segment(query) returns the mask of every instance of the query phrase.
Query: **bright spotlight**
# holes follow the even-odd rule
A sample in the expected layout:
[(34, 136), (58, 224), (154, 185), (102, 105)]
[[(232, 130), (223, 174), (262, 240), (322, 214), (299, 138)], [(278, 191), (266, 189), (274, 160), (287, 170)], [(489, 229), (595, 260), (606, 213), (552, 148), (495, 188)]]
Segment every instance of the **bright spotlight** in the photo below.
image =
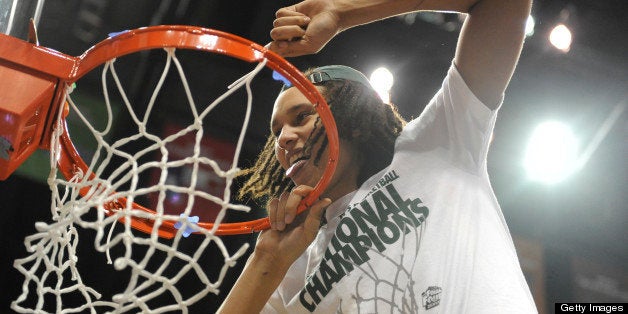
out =
[(526, 21), (525, 31), (525, 35), (528, 37), (532, 36), (534, 34), (535, 22), (534, 17), (531, 15), (530, 14), (528, 18)]
[(569, 127), (561, 123), (557, 122), (551, 121), (539, 125), (533, 133), (529, 141), (524, 162), (529, 178), (535, 181), (551, 184), (561, 181), (571, 174), (576, 167), (578, 158), (577, 153), (577, 141)]
[(549, 36), (549, 40), (552, 45), (556, 48), (564, 52), (568, 52), (570, 48), (572, 41), (572, 34), (568, 27), (563, 24), (559, 24), (554, 27)]
[(370, 82), (375, 91), (376, 91), (384, 103), (390, 103), (390, 91), (393, 85), (394, 80), (392, 73), (388, 69), (384, 67), (380, 67), (373, 71), (370, 77)]

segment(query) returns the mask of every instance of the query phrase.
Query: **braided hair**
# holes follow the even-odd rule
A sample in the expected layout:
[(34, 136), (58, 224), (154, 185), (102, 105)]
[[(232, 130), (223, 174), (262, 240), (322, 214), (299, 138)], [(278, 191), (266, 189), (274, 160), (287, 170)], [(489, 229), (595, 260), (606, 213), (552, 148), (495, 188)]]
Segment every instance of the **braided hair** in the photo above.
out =
[[(349, 80), (328, 80), (314, 85), (322, 87), (321, 93), (328, 103), (337, 125), (338, 133), (340, 140), (353, 146), (358, 157), (357, 161), (359, 168), (357, 182), (358, 187), (376, 173), (390, 164), (394, 153), (394, 144), (406, 123), (393, 104), (384, 104), (373, 89), (355, 81)], [(250, 176), (239, 191), (239, 197), (243, 198), (247, 196), (257, 200), (269, 197), (274, 198), (279, 197), (283, 192), (290, 191), (294, 186), (292, 180), (285, 176), (285, 171), (281, 166), (275, 155), (276, 136), (271, 133), (266, 142), (254, 165), (242, 172)], [(311, 150), (315, 143), (322, 141), (322, 145), (314, 155), (314, 162), (318, 163), (327, 145), (327, 139), (319, 117), (312, 132), (306, 142), (305, 151)], [(312, 69), (305, 72), (306, 76), (316, 69)]]

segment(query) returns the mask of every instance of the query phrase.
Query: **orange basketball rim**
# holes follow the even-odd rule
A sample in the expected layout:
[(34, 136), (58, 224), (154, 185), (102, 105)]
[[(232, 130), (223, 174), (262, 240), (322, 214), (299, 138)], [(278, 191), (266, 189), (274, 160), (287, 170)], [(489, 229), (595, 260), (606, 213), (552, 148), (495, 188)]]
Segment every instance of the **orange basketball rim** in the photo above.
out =
[[(303, 201), (299, 209), (299, 213), (313, 203), (327, 186), (335, 169), (338, 153), (338, 137), (334, 120), (327, 104), (313, 84), (302, 75), (300, 71), (278, 55), (262, 46), (237, 36), (223, 32), (199, 27), (167, 25), (141, 28), (120, 33), (97, 44), (78, 57), (74, 57), (0, 33), (0, 96), (0, 180), (7, 179), (37, 148), (50, 149), (50, 140), (59, 110), (67, 111), (62, 116), (67, 116), (68, 105), (63, 105), (66, 95), (66, 88), (93, 69), (113, 58), (143, 50), (170, 47), (174, 48), (200, 50), (229, 56), (253, 63), (265, 60), (268, 67), (284, 76), (314, 104), (327, 133), (329, 156), (325, 172), (313, 191)], [(64, 177), (69, 179), (78, 171), (93, 174), (74, 147), (65, 123), (59, 145), (58, 168)], [(268, 218), (238, 223), (221, 223), (214, 233), (220, 235), (249, 233), (270, 228)], [(153, 220), (135, 217), (131, 223), (135, 229), (148, 233), (153, 232)], [(172, 238), (178, 231), (174, 226), (174, 221), (163, 221), (159, 227), (159, 237)], [(119, 198), (102, 206), (109, 211), (118, 209), (128, 202), (125, 198)], [(132, 208), (152, 213), (156, 212), (133, 202)], [(214, 227), (213, 223), (201, 222), (199, 226), (209, 230)], [(84, 189), (79, 192), (84, 196), (88, 192)]]

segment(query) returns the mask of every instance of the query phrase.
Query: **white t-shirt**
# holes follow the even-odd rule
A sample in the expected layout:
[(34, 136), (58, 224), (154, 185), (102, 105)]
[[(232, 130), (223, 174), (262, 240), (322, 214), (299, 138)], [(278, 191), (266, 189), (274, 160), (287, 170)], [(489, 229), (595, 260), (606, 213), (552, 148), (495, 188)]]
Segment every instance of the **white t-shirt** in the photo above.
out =
[(520, 267), (510, 234), (489, 182), (486, 165), (487, 153), (496, 115), (476, 98), (452, 64), (441, 88), (418, 118), (408, 123), (396, 142), (393, 160), (389, 166), (369, 179), (356, 191), (334, 202), (326, 211), (327, 225), (322, 227), (316, 239), (291, 268), (264, 308), (263, 313), (531, 313), (537, 311)]

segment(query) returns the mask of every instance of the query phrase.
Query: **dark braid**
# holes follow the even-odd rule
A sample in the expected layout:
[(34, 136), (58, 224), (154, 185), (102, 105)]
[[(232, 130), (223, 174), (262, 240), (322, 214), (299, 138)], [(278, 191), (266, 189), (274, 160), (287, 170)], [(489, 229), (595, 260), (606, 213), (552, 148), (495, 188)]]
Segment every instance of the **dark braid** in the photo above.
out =
[(243, 170), (240, 175), (251, 175), (237, 194), (240, 199), (249, 194), (256, 199), (266, 196), (275, 196), (279, 195), (284, 191), (292, 188), (294, 185), (291, 180), (284, 175), (284, 170), (276, 159), (274, 150), (276, 138), (273, 134), (271, 134), (258, 157), (253, 167)]
[(368, 160), (360, 160), (360, 169), (357, 180), (358, 187), (374, 174), (390, 164), (394, 153), (394, 142), (406, 124), (393, 105), (383, 103), (379, 97), (373, 90), (362, 85), (349, 81), (331, 81), (328, 88), (334, 103), (343, 104), (338, 106), (332, 106), (332, 111), (337, 122), (340, 139), (348, 140), (355, 148), (357, 156), (367, 156)]
[[(394, 143), (406, 123), (392, 104), (384, 104), (379, 97), (373, 90), (353, 81), (337, 80), (335, 81), (326, 81), (318, 85), (323, 87), (322, 93), (329, 105), (336, 122), (340, 139), (346, 143), (352, 145), (360, 161), (356, 160), (360, 168), (357, 180), (358, 187), (374, 174), (390, 164), (394, 153)], [(285, 171), (280, 165), (275, 156), (275, 145), (276, 137), (271, 134), (253, 166), (242, 173), (251, 175), (239, 192), (239, 197), (243, 198), (248, 195), (255, 199), (278, 196), (294, 187), (294, 182), (285, 176)], [(320, 149), (315, 153), (314, 161), (317, 165), (327, 145), (327, 139), (319, 117), (316, 122), (315, 126), (306, 143), (306, 154), (311, 154), (311, 149), (317, 142), (322, 141)]]

